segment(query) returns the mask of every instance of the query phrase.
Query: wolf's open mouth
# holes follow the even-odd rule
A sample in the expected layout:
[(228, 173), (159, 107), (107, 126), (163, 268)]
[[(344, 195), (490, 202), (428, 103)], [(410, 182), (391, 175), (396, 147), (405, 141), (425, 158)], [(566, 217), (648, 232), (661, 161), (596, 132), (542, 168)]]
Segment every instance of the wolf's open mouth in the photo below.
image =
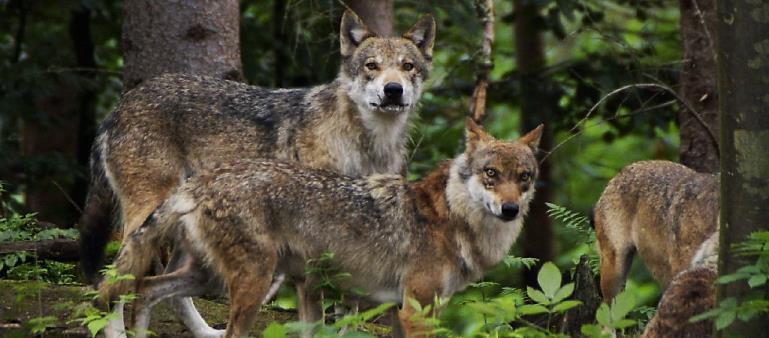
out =
[(390, 102), (386, 103), (379, 104), (371, 102), (370, 105), (375, 108), (378, 108), (379, 110), (391, 112), (396, 112), (404, 110), (405, 108), (409, 106), (409, 104), (393, 103)]

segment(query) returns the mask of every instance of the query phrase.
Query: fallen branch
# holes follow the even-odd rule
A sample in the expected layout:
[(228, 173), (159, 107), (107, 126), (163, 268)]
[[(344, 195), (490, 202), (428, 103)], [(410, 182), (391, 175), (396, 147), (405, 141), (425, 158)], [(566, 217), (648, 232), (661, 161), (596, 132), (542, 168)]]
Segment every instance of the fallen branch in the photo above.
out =
[(0, 242), (0, 255), (3, 255), (16, 252), (25, 252), (36, 253), (38, 258), (63, 262), (74, 262), (79, 260), (79, 244), (77, 240), (71, 239), (51, 239), (53, 240), (33, 241)]

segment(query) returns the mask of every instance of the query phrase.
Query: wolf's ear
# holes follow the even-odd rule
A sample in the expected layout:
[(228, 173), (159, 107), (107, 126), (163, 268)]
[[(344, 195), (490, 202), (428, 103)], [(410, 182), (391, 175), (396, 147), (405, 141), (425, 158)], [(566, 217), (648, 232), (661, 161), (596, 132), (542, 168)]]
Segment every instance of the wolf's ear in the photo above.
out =
[(427, 60), (431, 60), (434, 43), (436, 27), (435, 21), (432, 15), (426, 14), (407, 32), (403, 36), (403, 37), (412, 41), (420, 50)]
[(489, 135), (471, 118), (467, 116), (466, 121), (466, 150), (472, 151), (476, 149), (479, 143), (485, 142), (494, 139)]
[(543, 132), (544, 126), (545, 125), (541, 124), (534, 129), (530, 131), (526, 134), (524, 136), (520, 137), (518, 141), (525, 144), (531, 148), (533, 152), (536, 152)]
[(366, 39), (375, 36), (355, 13), (350, 10), (346, 10), (342, 17), (340, 29), (340, 49), (342, 56), (350, 56), (359, 45)]

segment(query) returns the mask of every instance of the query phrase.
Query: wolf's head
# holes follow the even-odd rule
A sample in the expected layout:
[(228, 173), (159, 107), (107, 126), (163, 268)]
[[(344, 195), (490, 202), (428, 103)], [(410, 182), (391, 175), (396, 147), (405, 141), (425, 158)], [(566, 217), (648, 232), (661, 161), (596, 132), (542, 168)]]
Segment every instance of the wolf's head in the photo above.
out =
[(538, 163), (535, 157), (535, 153), (543, 130), (543, 125), (539, 126), (525, 135), (514, 141), (500, 141), (495, 139), (482, 130), (475, 122), (468, 118), (466, 125), (466, 150), (457, 163), (458, 176), (462, 181), (471, 203), (504, 221), (511, 221), (526, 213), (528, 205), (534, 194), (534, 185), (538, 172)]
[(421, 94), (423, 82), (430, 72), (435, 33), (435, 22), (431, 15), (424, 16), (406, 33), (400, 37), (380, 37), (369, 30), (353, 12), (348, 11), (343, 14), (340, 33), (341, 53), (343, 60), (341, 71), (341, 78), (350, 98), (354, 101), (359, 110), (385, 116), (397, 116), (409, 111), (417, 102)]

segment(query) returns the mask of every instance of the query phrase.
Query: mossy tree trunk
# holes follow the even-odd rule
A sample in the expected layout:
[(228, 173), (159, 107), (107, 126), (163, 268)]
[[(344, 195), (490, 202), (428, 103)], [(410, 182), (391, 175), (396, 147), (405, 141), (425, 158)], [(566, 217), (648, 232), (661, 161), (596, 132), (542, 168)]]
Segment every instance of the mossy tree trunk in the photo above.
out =
[(239, 2), (235, 0), (205, 0), (183, 1), (155, 0), (125, 0), (124, 5), (124, 15), (122, 45), (125, 62), (124, 75), (124, 89), (131, 89), (143, 81), (166, 73), (179, 72), (208, 75), (221, 78), (241, 81), (243, 78), (240, 51), (239, 30)]
[[(769, 226), (769, 93), (767, 89), (769, 77), (769, 7), (764, 1), (752, 1), (722, 0), (718, 2), (717, 15), (718, 77), (721, 118), (721, 197), (719, 275), (731, 274), (747, 263), (744, 258), (731, 253), (731, 244), (743, 241), (749, 233), (759, 230), (766, 230)], [(754, 337), (766, 336), (766, 329), (769, 316), (762, 314), (747, 322), (736, 321), (726, 329), (719, 332), (719, 336), (731, 336)], [(755, 296), (766, 299), (769, 295), (769, 285), (752, 289), (743, 281), (733, 283), (718, 286), (717, 295), (718, 301), (734, 296), (740, 302)]]

